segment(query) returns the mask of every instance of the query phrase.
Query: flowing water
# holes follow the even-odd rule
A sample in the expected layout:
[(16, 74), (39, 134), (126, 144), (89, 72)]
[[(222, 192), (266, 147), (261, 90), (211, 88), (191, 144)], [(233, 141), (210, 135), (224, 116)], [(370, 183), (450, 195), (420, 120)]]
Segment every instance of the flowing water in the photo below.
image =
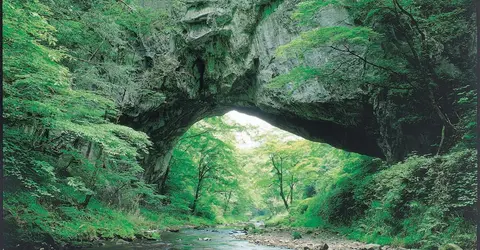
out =
[(230, 249), (253, 250), (273, 250), (286, 249), (283, 248), (255, 245), (244, 240), (234, 239), (232, 232), (236, 230), (230, 229), (202, 229), (198, 230), (194, 229), (184, 229), (179, 232), (162, 232), (160, 241), (135, 241), (128, 244), (121, 244), (117, 245), (116, 241), (112, 242), (106, 242), (107, 245), (88, 249), (91, 250), (151, 250), (167, 249), (171, 250), (196, 249), (208, 249), (215, 250), (219, 249), (224, 250)]

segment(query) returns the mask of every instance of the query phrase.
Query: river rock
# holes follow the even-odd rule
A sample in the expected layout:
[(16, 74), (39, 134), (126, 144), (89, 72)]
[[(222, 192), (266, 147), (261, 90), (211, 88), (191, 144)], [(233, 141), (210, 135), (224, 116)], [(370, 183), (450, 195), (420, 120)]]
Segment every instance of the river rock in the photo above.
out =
[(265, 228), (265, 223), (262, 221), (258, 221), (254, 223), (254, 227), (257, 229)]
[(315, 250), (328, 250), (329, 248), (329, 247), (325, 242), (325, 244), (318, 246), (315, 247)]
[(381, 250), (381, 246), (377, 244), (369, 244), (361, 248), (361, 250)]
[(131, 243), (122, 239), (118, 239), (116, 242), (116, 245), (130, 244)]

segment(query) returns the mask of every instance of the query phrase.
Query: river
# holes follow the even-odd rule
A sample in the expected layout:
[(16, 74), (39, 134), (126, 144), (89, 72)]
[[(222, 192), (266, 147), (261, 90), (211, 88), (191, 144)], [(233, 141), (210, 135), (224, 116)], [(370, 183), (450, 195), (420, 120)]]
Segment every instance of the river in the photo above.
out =
[[(105, 242), (106, 245), (87, 249), (91, 250), (150, 250), (165, 249), (172, 250), (195, 249), (228, 250), (236, 249), (249, 250), (273, 250), (286, 249), (284, 248), (256, 245), (247, 241), (234, 238), (232, 232), (234, 229), (217, 228), (215, 229), (183, 229), (178, 232), (163, 232), (161, 235), (161, 240), (155, 241), (145, 241), (141, 240), (130, 242), (127, 244), (123, 244), (117, 245), (116, 241), (110, 242)], [(206, 238), (208, 240), (202, 240)]]

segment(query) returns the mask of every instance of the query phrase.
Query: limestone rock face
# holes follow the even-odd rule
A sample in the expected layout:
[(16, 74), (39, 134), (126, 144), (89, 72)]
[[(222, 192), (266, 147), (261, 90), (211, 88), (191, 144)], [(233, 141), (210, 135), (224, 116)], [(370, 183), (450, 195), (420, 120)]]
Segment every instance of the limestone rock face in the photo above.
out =
[[(391, 111), (395, 106), (391, 101), (367, 90), (335, 83), (325, 84), (328, 79), (306, 81), (301, 88), (292, 91), (291, 87), (273, 89), (266, 86), (274, 77), (286, 73), (301, 62), (296, 59), (277, 58), (275, 52), (278, 47), (289, 42), (300, 34), (302, 28), (290, 18), (299, 0), (285, 0), (271, 13), (276, 1), (259, 0), (186, 0), (178, 24), (182, 32), (153, 36), (148, 44), (142, 44), (143, 56), (152, 61), (152, 65), (140, 74), (145, 86), (134, 86), (126, 95), (129, 103), (121, 119), (122, 123), (146, 132), (153, 139), (154, 147), (145, 162), (147, 180), (158, 184), (166, 170), (173, 148), (181, 135), (194, 123), (208, 116), (221, 115), (233, 109), (256, 116), (278, 127), (314, 141), (326, 142), (336, 147), (364, 154), (393, 160), (401, 158), (408, 152), (418, 149), (419, 145), (406, 145), (402, 140), (403, 133), (394, 130), (390, 125), (395, 116)], [(320, 26), (349, 25), (349, 16), (345, 10), (332, 8), (323, 11), (317, 15), (315, 20)], [(317, 49), (306, 54), (304, 63), (312, 66), (321, 65), (337, 55), (334, 51)]]

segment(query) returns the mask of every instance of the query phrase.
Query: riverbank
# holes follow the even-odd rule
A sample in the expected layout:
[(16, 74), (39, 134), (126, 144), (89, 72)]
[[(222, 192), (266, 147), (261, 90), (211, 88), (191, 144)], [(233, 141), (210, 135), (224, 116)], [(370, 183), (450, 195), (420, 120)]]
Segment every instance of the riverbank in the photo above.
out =
[(6, 243), (5, 249), (45, 249), (75, 249), (89, 247), (99, 242), (106, 242), (122, 240), (128, 242), (136, 240), (156, 240), (160, 238), (160, 234), (165, 231), (188, 227), (203, 226), (213, 226), (216, 222), (191, 215), (144, 208), (138, 208), (135, 212), (121, 210), (105, 204), (93, 198), (85, 209), (67, 205), (54, 207), (45, 202), (41, 202), (27, 194), (17, 194), (13, 196), (9, 196), (4, 206), (5, 237)]
[(243, 231), (236, 230), (232, 228), (211, 228), (195, 229), (183, 228), (176, 232), (165, 232), (161, 233), (161, 238), (157, 241), (136, 240), (132, 242), (105, 242), (105, 245), (94, 247), (85, 250), (130, 250), (134, 249), (139, 250), (181, 249), (208, 249), (221, 250), (244, 249), (267, 250), (281, 250), (285, 248), (279, 248), (256, 245), (247, 241), (234, 238), (233, 235), (243, 233)]
[(238, 239), (246, 240), (257, 245), (281, 247), (298, 250), (337, 250), (335, 249), (342, 250), (348, 249), (357, 250), (406, 250), (406, 248), (402, 248), (389, 246), (383, 246), (375, 244), (368, 244), (347, 239), (340, 234), (319, 230), (315, 230), (303, 228), (268, 228), (255, 231), (257, 232), (245, 235), (235, 235), (234, 237)]

